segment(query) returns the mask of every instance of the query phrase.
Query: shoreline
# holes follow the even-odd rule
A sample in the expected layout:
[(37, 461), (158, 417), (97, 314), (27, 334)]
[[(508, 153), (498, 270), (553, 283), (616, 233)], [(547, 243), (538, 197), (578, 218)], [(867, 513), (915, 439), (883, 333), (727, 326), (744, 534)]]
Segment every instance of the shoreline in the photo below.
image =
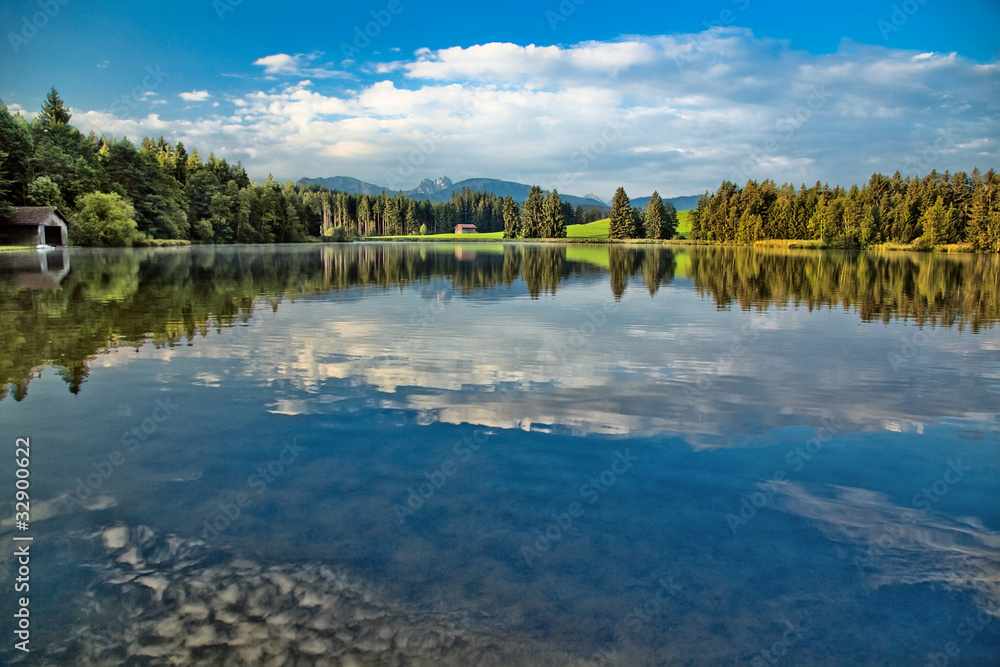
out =
[(678, 238), (668, 239), (618, 239), (594, 238), (512, 239), (475, 237), (469, 234), (468, 238), (437, 236), (423, 236), (365, 237), (345, 242), (390, 243), (406, 243), (483, 244), (487, 243), (516, 244), (562, 244), (607, 245), (668, 246), (710, 246), (736, 248), (815, 250), (835, 250), (864, 253), (869, 252), (910, 252), (929, 253), (987, 255), (993, 253), (977, 252), (968, 244), (953, 244), (931, 247), (917, 247), (912, 244), (886, 243), (874, 245), (867, 248), (847, 248), (832, 246), (820, 240), (796, 239), (776, 239), (756, 241), (752, 244), (732, 243), (695, 239)]
[[(441, 244), (532, 244), (579, 245), (683, 246), (713, 246), (717, 247), (792, 250), (828, 250), (864, 253), (905, 252), (940, 254), (952, 254), (988, 255), (995, 253), (978, 252), (966, 243), (929, 247), (917, 247), (912, 244), (884, 243), (865, 248), (843, 248), (829, 245), (820, 240), (786, 239), (761, 240), (752, 244), (732, 243), (695, 239), (678, 238), (668, 239), (621, 239), (591, 238), (513, 239), (478, 237), (470, 235), (462, 238), (444, 236), (374, 237), (365, 237), (335, 241), (315, 239), (299, 243), (276, 243), (248, 244), (266, 246), (289, 245), (331, 245), (347, 243), (418, 243)], [(225, 247), (233, 244), (200, 243), (186, 240), (162, 240), (154, 239), (140, 244), (135, 244), (130, 248), (156, 248), (199, 247), (219, 245)], [(34, 246), (0, 246), (0, 253), (36, 251)], [(70, 245), (63, 248), (80, 248), (81, 246)], [(112, 246), (97, 246), (105, 249)]]

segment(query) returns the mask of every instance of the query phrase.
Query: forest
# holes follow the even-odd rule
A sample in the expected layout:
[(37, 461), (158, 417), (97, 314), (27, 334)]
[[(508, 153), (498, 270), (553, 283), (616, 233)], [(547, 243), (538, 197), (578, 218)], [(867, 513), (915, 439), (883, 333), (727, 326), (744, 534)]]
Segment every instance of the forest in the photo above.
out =
[[(489, 193), (465, 189), (445, 203), (411, 199), (402, 193), (367, 195), (332, 192), (320, 186), (273, 180), (253, 183), (242, 165), (163, 139), (144, 138), (137, 148), (129, 139), (83, 134), (70, 123), (71, 115), (53, 86), (37, 116), (30, 123), (0, 104), (0, 219), (12, 215), (15, 206), (57, 206), (69, 217), (71, 242), (77, 245), (125, 246), (150, 244), (152, 240), (182, 243), (287, 243), (314, 240), (449, 232), (458, 224), (474, 224), (480, 232), (503, 232), (504, 238), (562, 238), (568, 225), (594, 222), (607, 210), (573, 206), (535, 185), (524, 204)], [(749, 181), (742, 187), (725, 180), (713, 194), (706, 192), (691, 215), (691, 239), (723, 243), (748, 244), (770, 239), (821, 240), (827, 247), (863, 248), (896, 243), (920, 250), (961, 243), (958, 249), (1000, 253), (1000, 176), (992, 169), (983, 175), (976, 169), (969, 174), (932, 171), (924, 177), (874, 175), (863, 187), (777, 185), (773, 180)], [(634, 208), (620, 187), (611, 206), (610, 239), (672, 239), (677, 226), (677, 212), (655, 192), (644, 211)]]
[[(71, 116), (54, 87), (49, 93), (39, 115), (30, 123), (0, 104), (0, 217), (10, 216), (15, 206), (57, 206), (71, 221), (71, 242), (80, 245), (129, 245), (151, 239), (192, 241), (198, 243), (275, 243), (300, 242), (327, 236), (384, 236), (451, 231), (456, 224), (475, 224), (481, 232), (501, 231), (511, 224), (505, 221), (505, 207), (518, 206), (513, 200), (467, 189), (453, 196), (452, 201), (431, 203), (396, 194), (362, 195), (335, 193), (318, 186), (276, 181), (271, 177), (260, 183), (252, 182), (243, 167), (209, 153), (207, 158), (180, 143), (146, 137), (137, 148), (129, 139), (84, 134), (70, 124)], [(562, 203), (554, 191), (540, 201), (562, 225), (591, 222), (600, 218), (600, 211)], [(532, 217), (523, 225), (514, 225), (528, 237), (542, 232)], [(526, 214), (535, 214), (534, 199)]]
[(713, 195), (706, 192), (691, 215), (692, 238), (727, 243), (751, 244), (765, 239), (790, 239), (821, 240), (829, 247), (866, 248), (885, 243), (911, 244), (917, 250), (953, 244), (967, 244), (970, 250), (993, 253), (1000, 252), (1000, 176), (991, 168), (985, 175), (975, 169), (969, 174), (932, 171), (924, 177), (902, 177), (898, 171), (891, 178), (877, 173), (862, 187), (853, 186), (848, 190), (817, 183), (812, 187), (777, 186), (774, 181), (766, 180), (761, 183), (751, 180), (742, 188), (725, 180)]

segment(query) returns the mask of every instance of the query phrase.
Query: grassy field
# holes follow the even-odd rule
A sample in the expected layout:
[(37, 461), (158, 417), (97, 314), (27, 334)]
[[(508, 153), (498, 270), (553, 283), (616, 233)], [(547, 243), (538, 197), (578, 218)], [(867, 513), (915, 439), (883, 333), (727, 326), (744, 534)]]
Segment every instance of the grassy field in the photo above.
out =
[(686, 211), (678, 211), (678, 222), (677, 235), (686, 238), (690, 235), (691, 230), (690, 215), (690, 211), (684, 210)]
[[(606, 239), (609, 233), (610, 219), (605, 219), (583, 225), (571, 225), (567, 227), (567, 238), (594, 239)], [(690, 233), (691, 229), (689, 215), (689, 211), (678, 211), (678, 223), (677, 236), (686, 238)]]
[(604, 219), (592, 223), (580, 225), (571, 225), (567, 226), (567, 238), (590, 239), (604, 239), (608, 238), (610, 219)]
[[(502, 240), (503, 232), (493, 232), (491, 233), (462, 234), (447, 233), (439, 234), (400, 236), (372, 237), (372, 240), (414, 240), (412, 239), (451, 241), (477, 241)], [(610, 219), (604, 219), (595, 222), (581, 225), (567, 225), (567, 239), (596, 240), (608, 239)], [(690, 233), (689, 211), (678, 211), (678, 218), (679, 223), (677, 232), (679, 237), (687, 238)]]
[(22, 251), (31, 250), (35, 250), (34, 246), (0, 246), (0, 252)]

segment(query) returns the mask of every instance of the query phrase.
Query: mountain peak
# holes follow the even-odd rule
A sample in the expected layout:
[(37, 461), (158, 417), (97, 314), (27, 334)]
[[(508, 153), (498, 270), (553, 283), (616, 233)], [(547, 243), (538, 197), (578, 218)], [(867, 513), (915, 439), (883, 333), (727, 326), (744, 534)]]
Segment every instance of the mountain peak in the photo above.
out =
[[(445, 175), (433, 180), (424, 178), (416, 188), (403, 192), (406, 196), (416, 199), (437, 202), (451, 201), (452, 197), (466, 188), (481, 192), (490, 192), (502, 198), (510, 196), (519, 203), (523, 203), (530, 193), (531, 186), (525, 184), (489, 178), (473, 178), (454, 183)], [(333, 177), (331, 178), (303, 178), (300, 182), (324, 186), (333, 191), (357, 194), (379, 195), (384, 191), (392, 195), (399, 191), (348, 177)], [(592, 193), (580, 198), (563, 192), (560, 196), (563, 202), (576, 206), (608, 208), (606, 201)], [(677, 210), (687, 210), (696, 207), (700, 195), (686, 197), (676, 197), (664, 200), (671, 202)], [(649, 198), (632, 199), (633, 206), (640, 208), (644, 207)]]
[(452, 181), (446, 176), (442, 176), (434, 180), (424, 178), (417, 187), (406, 193), (409, 195), (418, 194), (425, 195), (429, 195), (446, 190), (453, 185)]

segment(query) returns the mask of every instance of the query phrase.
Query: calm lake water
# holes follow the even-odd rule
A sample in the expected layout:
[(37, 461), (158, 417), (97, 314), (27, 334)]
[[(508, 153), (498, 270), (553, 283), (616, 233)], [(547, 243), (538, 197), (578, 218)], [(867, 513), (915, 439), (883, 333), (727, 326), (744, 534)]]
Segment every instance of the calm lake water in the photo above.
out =
[[(0, 254), (0, 427), (5, 461), (0, 468), (0, 661), (30, 664), (633, 665), (994, 665), (1000, 653), (1000, 264), (997, 257), (608, 246), (354, 244)], [(17, 547), (30, 544), (30, 654), (15, 649)], [(30, 527), (15, 526), (15, 439), (30, 438)]]

